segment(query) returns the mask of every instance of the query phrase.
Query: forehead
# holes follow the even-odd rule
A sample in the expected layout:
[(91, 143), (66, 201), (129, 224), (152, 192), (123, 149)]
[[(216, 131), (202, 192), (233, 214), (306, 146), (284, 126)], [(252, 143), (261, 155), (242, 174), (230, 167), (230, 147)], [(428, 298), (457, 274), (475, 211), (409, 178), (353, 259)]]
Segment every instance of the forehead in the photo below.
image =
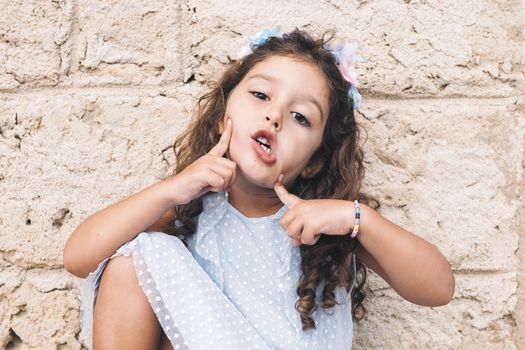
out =
[(326, 111), (328, 110), (329, 92), (328, 82), (318, 66), (312, 62), (301, 58), (286, 56), (271, 56), (256, 64), (247, 74), (244, 80), (256, 79), (261, 76), (268, 76), (272, 82), (297, 93), (307, 93), (319, 99)]

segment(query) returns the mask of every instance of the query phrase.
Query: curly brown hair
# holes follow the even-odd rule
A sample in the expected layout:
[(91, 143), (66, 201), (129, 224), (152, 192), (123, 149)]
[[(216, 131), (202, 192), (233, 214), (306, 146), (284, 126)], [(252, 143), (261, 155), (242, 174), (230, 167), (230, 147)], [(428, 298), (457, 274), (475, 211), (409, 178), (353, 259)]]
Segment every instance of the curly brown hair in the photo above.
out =
[[(210, 91), (199, 99), (195, 115), (190, 125), (176, 140), (173, 145), (177, 160), (174, 175), (178, 174), (200, 157), (208, 153), (220, 138), (219, 126), (224, 117), (227, 101), (232, 91), (255, 65), (271, 56), (278, 55), (297, 58), (314, 63), (324, 75), (330, 89), (329, 116), (324, 130), (323, 141), (312, 157), (322, 165), (317, 173), (307, 178), (297, 177), (288, 191), (304, 199), (324, 198), (350, 200), (358, 198), (366, 204), (372, 200), (361, 191), (361, 182), (364, 175), (363, 153), (359, 145), (359, 127), (355, 120), (352, 102), (348, 97), (349, 83), (340, 75), (334, 56), (325, 48), (325, 44), (332, 39), (333, 35), (324, 35), (318, 39), (313, 38), (307, 33), (297, 29), (280, 37), (271, 37), (262, 45), (253, 47), (253, 52), (240, 61), (233, 61), (217, 83), (210, 86)], [(301, 245), (301, 264), (302, 274), (297, 287), (298, 299), (295, 306), (300, 315), (304, 330), (315, 328), (315, 322), (312, 315), (318, 307), (315, 300), (317, 288), (324, 283), (320, 304), (323, 309), (328, 309), (338, 303), (335, 296), (335, 287), (344, 287), (348, 293), (351, 289), (352, 313), (354, 320), (361, 320), (367, 311), (362, 304), (365, 295), (364, 291), (367, 274), (365, 266), (356, 258), (356, 274), (352, 268), (352, 256), (358, 244), (358, 239), (351, 239), (347, 236), (323, 235), (315, 245)], [(169, 234), (185, 237), (192, 235), (196, 230), (197, 217), (203, 210), (202, 196), (184, 205), (179, 205), (166, 222), (163, 231)], [(175, 218), (180, 222), (175, 225)]]

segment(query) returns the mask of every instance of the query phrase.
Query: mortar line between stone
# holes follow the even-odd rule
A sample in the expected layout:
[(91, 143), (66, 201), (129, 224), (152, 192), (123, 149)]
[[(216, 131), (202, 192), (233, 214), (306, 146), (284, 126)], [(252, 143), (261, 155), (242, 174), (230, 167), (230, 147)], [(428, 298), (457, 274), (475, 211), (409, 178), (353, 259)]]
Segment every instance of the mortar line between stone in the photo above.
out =
[[(73, 93), (77, 94), (98, 93), (102, 95), (105, 93), (113, 93), (111, 94), (133, 91), (145, 94), (155, 94), (155, 96), (165, 96), (168, 90), (180, 88), (187, 84), (180, 85), (133, 87), (125, 86), (121, 87), (117, 86), (113, 87), (49, 87), (21, 89), (23, 90), (0, 89), (0, 97), (16, 95), (22, 95), (31, 96), (35, 94), (47, 93), (60, 94), (68, 94)], [(493, 101), (515, 99), (519, 99), (521, 95), (518, 91), (516, 95), (502, 96), (444, 96), (440, 97), (436, 96), (422, 96), (412, 97), (408, 96), (392, 97), (388, 96), (364, 97), (363, 100), (370, 101), (387, 101), (391, 102), (404, 101), (451, 101), (459, 101), (463, 100), (468, 101), (488, 100)]]

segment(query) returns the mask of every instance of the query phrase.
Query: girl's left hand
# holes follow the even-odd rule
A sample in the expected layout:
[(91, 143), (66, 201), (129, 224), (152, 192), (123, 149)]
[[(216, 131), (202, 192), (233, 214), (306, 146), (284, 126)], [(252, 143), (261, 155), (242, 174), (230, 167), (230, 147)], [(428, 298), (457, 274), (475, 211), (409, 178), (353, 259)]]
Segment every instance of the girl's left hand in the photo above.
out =
[(282, 202), (290, 208), (281, 218), (280, 222), (292, 240), (292, 245), (297, 246), (302, 244), (313, 245), (319, 240), (321, 233), (331, 235), (345, 235), (350, 233), (353, 227), (354, 219), (354, 203), (346, 200), (326, 199), (304, 200), (288, 192), (282, 183), (282, 174), (274, 185), (274, 190)]

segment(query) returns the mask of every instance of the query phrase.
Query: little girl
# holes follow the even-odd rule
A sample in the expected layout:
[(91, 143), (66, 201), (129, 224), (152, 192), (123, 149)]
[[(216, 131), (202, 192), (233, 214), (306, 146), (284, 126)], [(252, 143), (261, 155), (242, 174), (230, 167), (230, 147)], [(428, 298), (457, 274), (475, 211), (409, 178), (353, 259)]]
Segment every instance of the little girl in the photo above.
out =
[(364, 171), (357, 126), (353, 110), (359, 106), (358, 84), (353, 66), (355, 46), (350, 44), (333, 46), (323, 38), (315, 39), (306, 33), (297, 30), (286, 34), (265, 30), (253, 39), (242, 57), (231, 64), (214, 89), (201, 98), (192, 125), (174, 142), (177, 164), (174, 175), (94, 214), (81, 223), (65, 244), (64, 267), (74, 275), (87, 278), (82, 289), (82, 334), (89, 348), (107, 349), (350, 349), (352, 345), (352, 322), (363, 317), (364, 286), (367, 267), (373, 270), (404, 298), (416, 304), (434, 306), (447, 304), (453, 296), (454, 278), (447, 262), (435, 246), (385, 219), (369, 206), (372, 202), (360, 190)]

